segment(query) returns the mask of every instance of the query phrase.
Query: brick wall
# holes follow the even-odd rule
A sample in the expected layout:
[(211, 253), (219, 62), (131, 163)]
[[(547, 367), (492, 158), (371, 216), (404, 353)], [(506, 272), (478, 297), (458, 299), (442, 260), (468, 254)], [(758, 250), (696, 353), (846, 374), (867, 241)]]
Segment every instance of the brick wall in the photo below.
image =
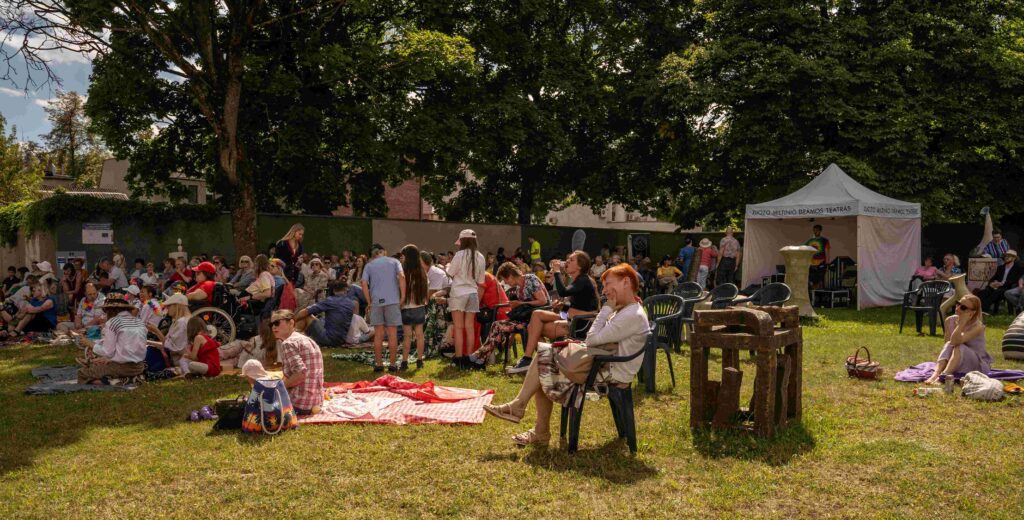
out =
[[(419, 180), (408, 180), (395, 187), (385, 186), (384, 196), (388, 209), (387, 218), (396, 219), (408, 219), (417, 220), (421, 218), (419, 193), (420, 187)], [(339, 206), (332, 214), (338, 216), (353, 216), (352, 208)], [(423, 200), (422, 217), (427, 220), (433, 213), (433, 208)]]

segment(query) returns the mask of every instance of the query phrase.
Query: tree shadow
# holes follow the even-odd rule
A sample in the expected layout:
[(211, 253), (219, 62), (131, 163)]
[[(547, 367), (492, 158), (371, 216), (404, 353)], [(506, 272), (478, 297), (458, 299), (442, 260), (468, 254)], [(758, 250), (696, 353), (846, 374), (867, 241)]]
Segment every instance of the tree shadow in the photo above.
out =
[(812, 450), (815, 445), (814, 436), (800, 423), (792, 423), (772, 438), (761, 438), (749, 432), (737, 429), (723, 430), (704, 428), (693, 431), (693, 444), (696, 451), (705, 457), (714, 459), (731, 458), (763, 462), (772, 466), (783, 466), (788, 464), (793, 457)]
[(586, 476), (599, 478), (613, 484), (631, 484), (654, 477), (658, 474), (657, 469), (630, 454), (625, 442), (619, 439), (613, 439), (598, 447), (579, 449), (576, 454), (570, 455), (561, 444), (557, 438), (552, 438), (553, 446), (549, 448), (538, 447), (524, 448), (525, 456), (520, 452), (493, 453), (479, 457), (481, 462), (505, 461), (510, 462), (524, 462), (538, 469), (560, 472), (571, 472)]
[(52, 365), (70, 365), (77, 352), (65, 347), (28, 346), (0, 350), (0, 399), (4, 404), (0, 411), (0, 478), (19, 469), (32, 466), (40, 455), (81, 442), (93, 429), (128, 428), (164, 429), (185, 422), (189, 412), (219, 398), (232, 397), (248, 392), (248, 384), (243, 378), (223, 377), (196, 380), (174, 379), (146, 383), (131, 391), (119, 392), (82, 392), (67, 394), (31, 396), (23, 393), (27, 387), (39, 381), (31, 375), (31, 368)]

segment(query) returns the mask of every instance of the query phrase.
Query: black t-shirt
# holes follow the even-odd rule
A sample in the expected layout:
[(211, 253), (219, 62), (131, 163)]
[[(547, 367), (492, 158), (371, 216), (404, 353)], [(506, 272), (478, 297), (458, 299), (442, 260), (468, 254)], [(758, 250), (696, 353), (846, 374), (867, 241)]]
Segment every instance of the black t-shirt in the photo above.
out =
[(573, 280), (571, 284), (567, 286), (563, 285), (561, 273), (554, 273), (555, 288), (560, 297), (571, 297), (570, 308), (586, 312), (596, 312), (599, 308), (599, 302), (596, 287), (592, 279), (589, 275), (582, 273)]

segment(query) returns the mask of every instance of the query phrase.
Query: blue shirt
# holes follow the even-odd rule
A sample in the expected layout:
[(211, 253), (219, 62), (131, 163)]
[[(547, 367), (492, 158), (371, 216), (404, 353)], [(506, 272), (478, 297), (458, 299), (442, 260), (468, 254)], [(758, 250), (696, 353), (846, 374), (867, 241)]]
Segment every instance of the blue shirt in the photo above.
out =
[(48, 300), (52, 302), (51, 307), (47, 310), (37, 313), (46, 318), (54, 327), (57, 323), (57, 309), (56, 300), (51, 296), (47, 296), (46, 298), (41, 300), (33, 298), (29, 300), (29, 304), (35, 307), (41, 306)]
[(347, 292), (340, 295), (331, 296), (308, 307), (307, 311), (311, 314), (317, 314), (324, 313), (324, 332), (331, 345), (340, 345), (344, 344), (350, 327), (356, 302), (351, 292)]
[(689, 271), (695, 252), (695, 248), (691, 245), (687, 245), (680, 249), (679, 256), (682, 260), (682, 266), (681, 270), (684, 277), (688, 276)]
[(386, 256), (381, 256), (367, 263), (363, 271), (361, 279), (367, 283), (370, 294), (372, 298), (371, 305), (396, 305), (400, 303), (400, 289), (398, 279), (403, 273), (401, 264), (397, 259)]

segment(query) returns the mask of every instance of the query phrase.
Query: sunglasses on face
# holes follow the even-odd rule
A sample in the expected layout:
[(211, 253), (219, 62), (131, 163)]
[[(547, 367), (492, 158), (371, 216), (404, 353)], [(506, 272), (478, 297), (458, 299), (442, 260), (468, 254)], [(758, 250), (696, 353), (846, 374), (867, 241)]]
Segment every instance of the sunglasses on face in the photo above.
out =
[(959, 309), (971, 311), (976, 310), (968, 306), (963, 303), (958, 303), (957, 306)]
[(277, 327), (283, 322), (289, 321), (290, 320), (280, 319), (271, 322), (271, 327)]

